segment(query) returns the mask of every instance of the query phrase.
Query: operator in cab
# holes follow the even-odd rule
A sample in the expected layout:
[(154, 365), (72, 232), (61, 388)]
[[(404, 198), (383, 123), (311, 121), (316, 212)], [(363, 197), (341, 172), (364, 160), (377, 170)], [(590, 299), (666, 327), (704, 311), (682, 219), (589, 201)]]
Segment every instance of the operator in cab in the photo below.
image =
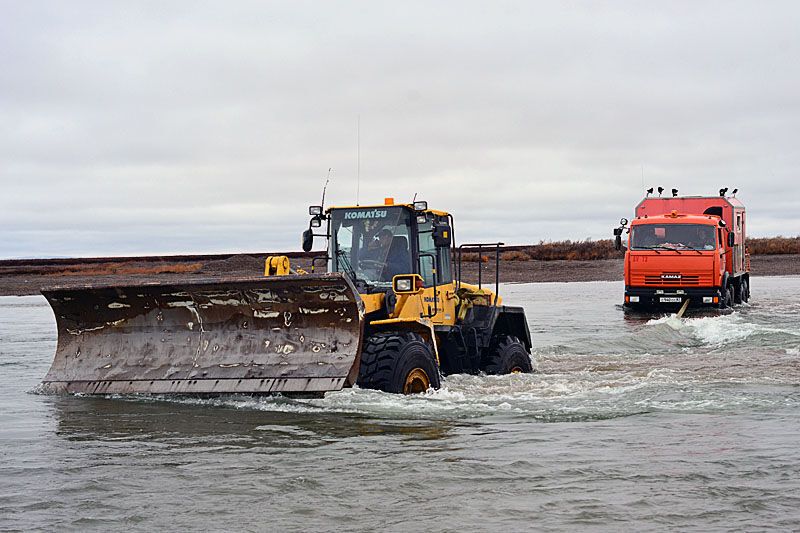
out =
[(408, 242), (406, 236), (402, 235), (395, 236), (388, 227), (384, 227), (376, 233), (375, 237), (368, 246), (368, 257), (372, 260), (382, 263), (381, 278), (382, 281), (391, 281), (395, 275), (408, 273), (409, 253)]

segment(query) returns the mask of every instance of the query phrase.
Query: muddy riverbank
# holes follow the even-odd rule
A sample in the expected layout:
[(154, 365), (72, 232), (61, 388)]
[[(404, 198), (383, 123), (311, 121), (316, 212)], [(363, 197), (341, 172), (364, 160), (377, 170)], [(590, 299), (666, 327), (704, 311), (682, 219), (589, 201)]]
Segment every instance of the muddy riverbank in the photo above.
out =
[[(0, 261), (0, 295), (37, 295), (43, 286), (76, 286), (91, 283), (114, 284), (136, 282), (179, 281), (188, 279), (262, 276), (265, 254), (213, 255), (71, 259), (12, 260)], [(500, 281), (521, 283), (542, 282), (616, 281), (622, 278), (623, 264), (621, 259), (529, 261), (501, 260)], [(753, 276), (800, 275), (800, 255), (755, 255), (751, 261)], [(478, 277), (478, 262), (464, 262), (462, 273), (465, 281), (476, 282)], [(494, 262), (482, 263), (481, 277), (484, 282), (493, 283), (495, 279)], [(293, 254), (292, 264), (307, 270), (311, 269), (311, 258), (306, 254)]]

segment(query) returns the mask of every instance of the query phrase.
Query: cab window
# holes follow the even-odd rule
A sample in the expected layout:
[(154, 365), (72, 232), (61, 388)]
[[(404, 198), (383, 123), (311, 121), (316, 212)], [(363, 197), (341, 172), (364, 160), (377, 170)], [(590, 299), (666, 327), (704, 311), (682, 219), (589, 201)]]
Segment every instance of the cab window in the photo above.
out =
[(436, 248), (433, 240), (433, 220), (442, 225), (447, 223), (446, 217), (434, 217), (428, 214), (428, 220), (423, 224), (418, 224), (419, 264), (419, 272), (423, 279), (425, 287), (434, 285), (434, 278), (433, 274), (434, 262), (431, 256), (436, 257), (439, 265), (439, 270), (437, 273), (437, 280), (438, 284), (446, 284), (452, 282), (452, 265), (450, 249), (449, 247)]

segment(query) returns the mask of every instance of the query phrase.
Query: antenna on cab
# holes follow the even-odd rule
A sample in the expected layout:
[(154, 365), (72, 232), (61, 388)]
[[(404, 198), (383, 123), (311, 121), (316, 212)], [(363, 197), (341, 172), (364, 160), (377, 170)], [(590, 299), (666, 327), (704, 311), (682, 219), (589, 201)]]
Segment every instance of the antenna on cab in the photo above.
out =
[(330, 176), (331, 174), (332, 168), (329, 168), (328, 171), (325, 184), (324, 185), (322, 194), (321, 205), (324, 210), (324, 204), (326, 192), (327, 187), (330, 180)]

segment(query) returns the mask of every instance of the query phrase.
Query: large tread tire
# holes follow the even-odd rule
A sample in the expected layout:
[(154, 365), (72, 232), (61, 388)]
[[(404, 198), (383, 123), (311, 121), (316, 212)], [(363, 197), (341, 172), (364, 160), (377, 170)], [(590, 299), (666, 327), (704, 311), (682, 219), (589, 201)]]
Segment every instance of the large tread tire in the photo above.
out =
[(384, 392), (408, 394), (422, 392), (430, 388), (437, 389), (441, 387), (439, 369), (431, 348), (420, 335), (410, 332), (404, 333), (377, 333), (367, 339), (362, 350), (358, 381), (358, 385), (363, 388), (379, 390)]
[(501, 375), (513, 373), (531, 373), (533, 369), (530, 355), (525, 346), (517, 337), (509, 335), (501, 335), (494, 338), (489, 350), (489, 355), (485, 358), (482, 370), (487, 374), (494, 375)]
[(733, 307), (733, 292), (730, 284), (722, 293), (720, 304), (720, 309), (729, 309)]
[(750, 293), (750, 289), (748, 280), (742, 280), (742, 282), (741, 300), (745, 303), (749, 301)]
[(744, 281), (741, 281), (733, 286), (733, 303), (737, 304), (741, 304), (744, 300), (743, 296), (744, 286)]

